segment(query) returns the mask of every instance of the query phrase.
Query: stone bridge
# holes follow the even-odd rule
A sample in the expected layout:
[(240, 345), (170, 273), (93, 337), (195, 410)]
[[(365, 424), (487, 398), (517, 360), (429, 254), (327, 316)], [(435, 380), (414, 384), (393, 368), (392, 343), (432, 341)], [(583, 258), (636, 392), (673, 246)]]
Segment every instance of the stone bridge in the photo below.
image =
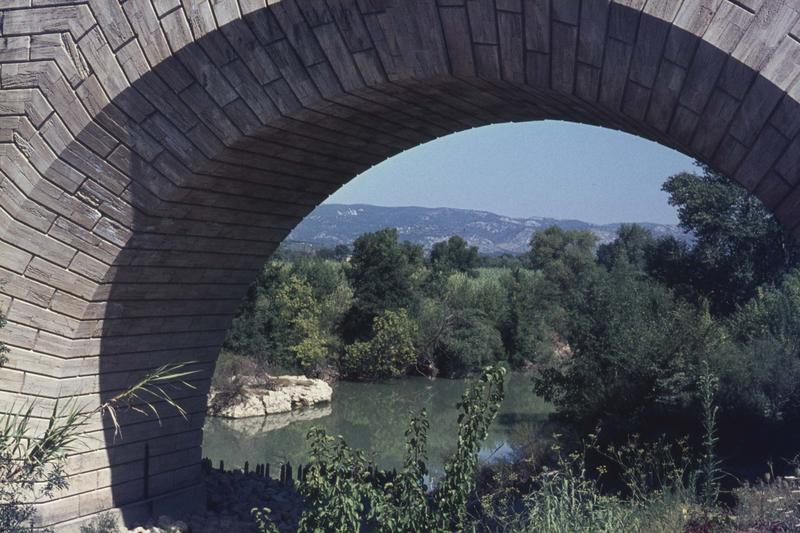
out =
[(130, 522), (145, 513), (203, 502), (199, 464), (205, 395), (225, 331), (250, 281), (284, 237), (307, 213), (355, 175), (395, 154), (451, 132), (499, 122), (559, 119), (614, 128), (647, 138), (697, 158), (753, 191), (787, 227), (800, 234), (800, 0), (0, 0), (0, 310), (9, 318), (0, 339), (10, 347), (9, 362), (0, 372), (0, 411), (35, 401), (35, 417), (44, 421), (59, 398), (73, 397), (94, 406), (145, 372), (168, 362), (193, 361), (200, 370), (194, 390), (180, 394), (188, 422), (164, 407), (161, 420), (126, 415), (121, 438), (114, 438), (110, 419), (92, 418), (85, 445), (69, 458), (70, 489), (40, 507), (42, 523), (68, 531), (93, 514), (113, 508)]

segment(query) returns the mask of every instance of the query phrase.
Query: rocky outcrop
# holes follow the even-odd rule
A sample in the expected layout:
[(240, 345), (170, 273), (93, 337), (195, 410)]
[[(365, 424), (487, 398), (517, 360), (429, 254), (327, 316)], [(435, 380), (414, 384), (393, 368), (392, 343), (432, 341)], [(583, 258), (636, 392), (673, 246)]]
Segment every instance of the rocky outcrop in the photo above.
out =
[(295, 409), (331, 402), (332, 388), (323, 380), (307, 378), (303, 376), (292, 376), (286, 375), (270, 379), (269, 385), (252, 384), (243, 386), (237, 393), (235, 397), (230, 397), (229, 393), (212, 389), (209, 395), (209, 415), (218, 417), (235, 419), (256, 417), (289, 412)]

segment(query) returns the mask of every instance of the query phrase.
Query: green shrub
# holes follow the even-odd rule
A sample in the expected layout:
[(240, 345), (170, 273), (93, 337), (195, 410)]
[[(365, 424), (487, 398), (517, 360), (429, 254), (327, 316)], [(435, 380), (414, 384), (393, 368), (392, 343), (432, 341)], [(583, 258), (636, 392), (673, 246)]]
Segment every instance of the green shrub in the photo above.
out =
[(208, 413), (217, 414), (229, 407), (238, 404), (243, 400), (248, 386), (257, 386), (272, 390), (277, 389), (277, 381), (267, 373), (264, 361), (253, 358), (242, 356), (223, 350), (218, 359), (212, 381), (212, 388), (214, 393), (208, 404)]
[(562, 461), (557, 469), (544, 472), (535, 480), (537, 489), (524, 500), (525, 512), (519, 516), (519, 531), (528, 531), (540, 533), (612, 533), (639, 530), (641, 525), (639, 517), (632, 506), (627, 505), (617, 497), (603, 495), (595, 482), (586, 475), (585, 466), (575, 459), (571, 462)]
[(415, 343), (417, 332), (415, 323), (410, 319), (406, 310), (402, 309), (396, 311), (387, 310), (375, 317), (373, 324), (374, 337), (367, 341), (357, 341), (345, 348), (345, 353), (341, 362), (342, 370), (347, 376), (364, 379), (379, 379), (399, 376), (405, 373), (411, 365), (415, 363), (417, 358)]
[(795, 425), (800, 417), (800, 332), (800, 271), (794, 270), (785, 276), (780, 286), (760, 289), (756, 297), (740, 308), (726, 322), (726, 329), (732, 341), (727, 349), (715, 355), (715, 366), (720, 377), (720, 406), (724, 417), (737, 421), (748, 420), (755, 424), (772, 424)]
[(483, 515), (475, 527), (486, 529), (551, 533), (724, 531), (730, 524), (730, 516), (719, 505), (721, 471), (717, 453), (717, 409), (715, 402), (718, 380), (704, 363), (696, 380), (695, 391), (702, 409), (700, 415), (703, 431), (700, 454), (693, 454), (685, 438), (671, 443), (662, 438), (652, 443), (642, 443), (637, 436), (631, 436), (625, 444), (600, 447), (597, 433), (590, 435), (579, 450), (564, 454), (558, 437), (553, 447), (558, 456), (553, 468), (546, 467), (520, 485), (515, 475), (519, 468), (494, 468), (495, 475), (507, 478), (492, 480), (493, 489), (482, 495)]
[(444, 377), (459, 377), (471, 374), (486, 366), (506, 359), (505, 351), (500, 332), (489, 322), (480, 310), (467, 310), (451, 316), (449, 327), (440, 337), (434, 355), (436, 364)]

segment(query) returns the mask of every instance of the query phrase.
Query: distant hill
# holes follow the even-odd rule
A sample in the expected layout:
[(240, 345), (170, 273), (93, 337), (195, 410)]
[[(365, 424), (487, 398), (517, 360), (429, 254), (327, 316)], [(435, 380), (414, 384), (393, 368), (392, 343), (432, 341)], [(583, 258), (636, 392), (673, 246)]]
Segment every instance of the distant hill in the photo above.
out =
[[(428, 249), (435, 243), (457, 234), (479, 249), (482, 254), (493, 255), (508, 253), (517, 254), (527, 250), (531, 235), (536, 231), (552, 226), (558, 226), (565, 229), (590, 230), (598, 236), (601, 243), (613, 241), (620, 223), (598, 225), (576, 220), (565, 220), (539, 217), (515, 218), (484, 211), (448, 208), (402, 207), (387, 207), (359, 204), (350, 205), (334, 204), (324, 204), (315, 209), (288, 237), (288, 241), (309, 244), (315, 247), (330, 247), (340, 244), (350, 244), (361, 234), (387, 227), (397, 228), (401, 239), (421, 244)], [(675, 225), (640, 223), (657, 237), (669, 235), (686, 240), (692, 238)]]

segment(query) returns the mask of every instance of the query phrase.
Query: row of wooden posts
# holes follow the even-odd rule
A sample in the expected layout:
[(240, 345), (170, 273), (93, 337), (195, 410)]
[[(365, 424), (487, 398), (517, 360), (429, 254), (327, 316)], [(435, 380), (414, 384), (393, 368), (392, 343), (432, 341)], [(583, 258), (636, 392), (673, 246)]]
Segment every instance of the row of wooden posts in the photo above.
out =
[[(296, 481), (304, 481), (311, 465), (298, 465), (295, 471), (290, 462), (280, 465), (278, 481), (284, 484), (290, 484)], [(268, 479), (272, 479), (270, 463), (258, 463), (255, 467), (252, 473), (260, 477)], [(369, 469), (370, 477), (376, 478), (380, 472), (378, 468), (370, 464)], [(211, 459), (205, 458), (203, 461), (205, 468), (210, 471), (214, 468)], [(249, 461), (245, 461), (243, 469), (243, 474), (251, 474)], [(224, 461), (220, 460), (217, 470), (221, 473), (226, 473)], [(396, 477), (397, 473), (395, 468), (391, 473), (383, 473), (388, 474), (392, 477)]]
[[(289, 462), (280, 465), (278, 481), (284, 484), (289, 484), (295, 481), (303, 481), (310, 467), (309, 465), (298, 465), (295, 470)], [(256, 464), (254, 469), (251, 471), (249, 461), (246, 461), (242, 470), (244, 474), (254, 474), (262, 478), (272, 479), (270, 463)], [(224, 461), (220, 459), (218, 468), (216, 470), (222, 473), (226, 472)], [(209, 470), (213, 468), (211, 460), (206, 458), (204, 461)]]

